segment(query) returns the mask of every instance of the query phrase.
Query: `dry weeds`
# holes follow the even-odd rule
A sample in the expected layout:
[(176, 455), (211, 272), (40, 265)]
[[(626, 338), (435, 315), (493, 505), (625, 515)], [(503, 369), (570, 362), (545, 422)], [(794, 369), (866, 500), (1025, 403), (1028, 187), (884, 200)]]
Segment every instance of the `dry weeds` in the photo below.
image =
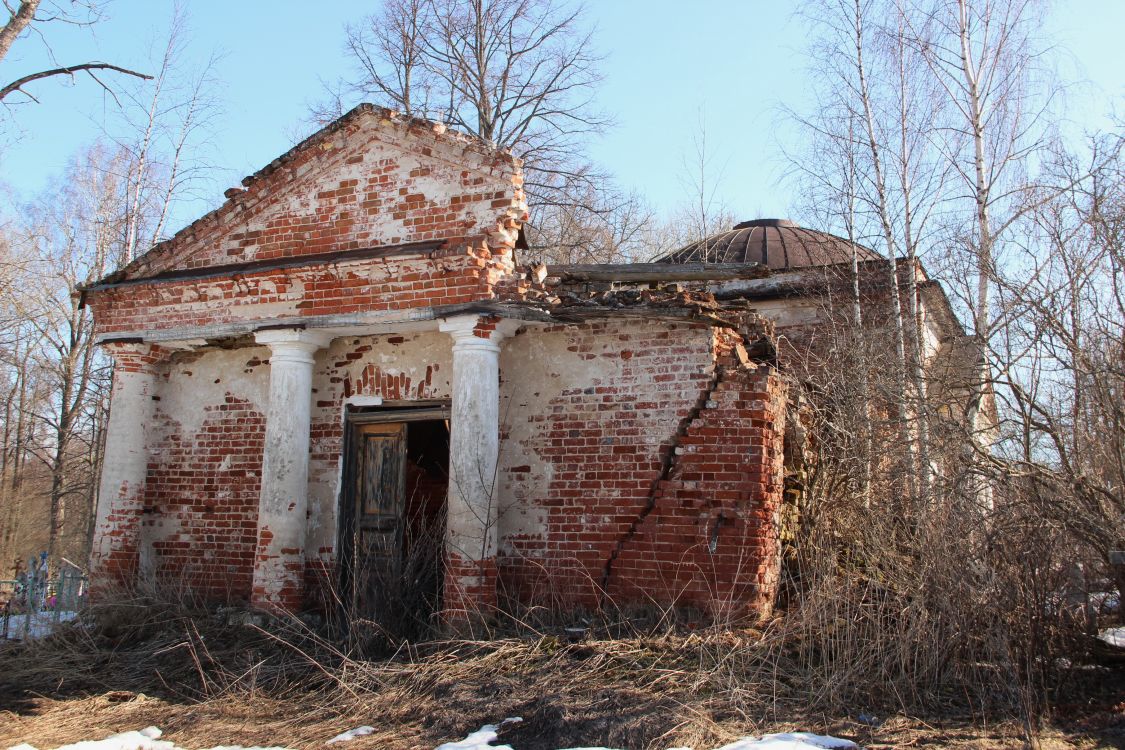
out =
[[(877, 712), (877, 707), (860, 706), (827, 716), (810, 712), (796, 677), (789, 686), (754, 682), (764, 670), (744, 671), (763, 636), (757, 629), (599, 639), (591, 635), (575, 641), (551, 634), (531, 633), (486, 641), (448, 640), (403, 646), (390, 656), (370, 661), (349, 658), (296, 622), (273, 631), (238, 623), (232, 612), (186, 612), (137, 600), (102, 612), (96, 628), (70, 627), (43, 642), (0, 647), (0, 747), (26, 741), (43, 748), (155, 724), (182, 747), (207, 747), (222, 744), (322, 747), (326, 738), (364, 723), (376, 726), (376, 734), (350, 742), (347, 748), (429, 748), (511, 715), (525, 720), (505, 728), (500, 737), (518, 750), (597, 745), (622, 748), (713, 747), (748, 734), (799, 728), (851, 737), (869, 748), (914, 747), (1021, 748), (1020, 724), (952, 710), (928, 721), (896, 715), (874, 728), (855, 719), (862, 712)], [(1121, 747), (1125, 738), (1125, 707), (1108, 687), (1082, 707), (1059, 714), (1066, 722), (1042, 731), (1043, 748)]]

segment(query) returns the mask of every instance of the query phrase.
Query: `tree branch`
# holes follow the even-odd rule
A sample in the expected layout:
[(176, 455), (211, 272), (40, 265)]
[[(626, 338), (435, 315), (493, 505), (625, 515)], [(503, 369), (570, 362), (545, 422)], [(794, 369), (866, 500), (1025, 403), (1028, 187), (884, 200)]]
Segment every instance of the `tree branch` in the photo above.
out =
[(73, 75), (78, 72), (86, 72), (105, 89), (112, 94), (112, 90), (91, 72), (95, 70), (108, 70), (132, 76), (146, 80), (151, 80), (152, 76), (111, 64), (99, 62), (90, 62), (77, 65), (57, 68), (26, 75), (0, 88), (0, 102), (9, 95), (17, 91), (22, 91), (22, 86), (37, 80), (63, 75)]

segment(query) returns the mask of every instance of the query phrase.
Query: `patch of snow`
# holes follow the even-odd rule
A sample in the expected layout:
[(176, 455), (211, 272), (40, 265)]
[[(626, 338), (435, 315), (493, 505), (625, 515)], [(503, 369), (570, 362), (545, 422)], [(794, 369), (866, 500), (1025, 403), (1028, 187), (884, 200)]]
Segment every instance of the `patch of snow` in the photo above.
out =
[(1100, 630), (1098, 637), (1102, 641), (1110, 645), (1121, 648), (1125, 648), (1125, 626), (1121, 627), (1111, 628)]
[[(853, 750), (859, 747), (854, 742), (829, 736), (818, 735), (806, 732), (794, 732), (790, 733), (768, 734), (758, 738), (746, 737), (716, 750)], [(509, 745), (491, 745), (497, 738), (498, 725), (486, 725), (461, 741), (440, 744), (435, 750), (513, 750)], [(583, 747), (581, 748), (568, 748), (564, 750), (611, 750), (603, 747)], [(518, 718), (505, 719), (499, 726), (522, 719)], [(672, 748), (669, 750), (691, 750), (691, 748)]]
[[(747, 737), (716, 750), (851, 750), (858, 747), (851, 741), (804, 732), (765, 735), (759, 738)], [(153, 725), (144, 729), (112, 735), (102, 740), (88, 740), (62, 746), (53, 750), (184, 750), (172, 742), (160, 739), (162, 731)], [(434, 750), (514, 750), (508, 745), (493, 745), (501, 726), (522, 721), (519, 716), (503, 720), (499, 725), (485, 725), (462, 740), (442, 744)], [(372, 726), (361, 726), (338, 735), (325, 743), (343, 742), (374, 733)], [(222, 745), (207, 750), (288, 750), (281, 747), (245, 747), (237, 745)], [(8, 750), (39, 750), (33, 746), (26, 743), (9, 747)], [(568, 748), (568, 750), (610, 750), (602, 747)], [(1125, 628), (1118, 628), (1122, 636), (1125, 640)], [(692, 750), (689, 748), (673, 748), (669, 750)]]
[(362, 736), (370, 735), (375, 731), (373, 726), (364, 725), (344, 732), (326, 741), (326, 745), (342, 742), (346, 742)]
[(1118, 611), (1120, 606), (1120, 595), (1116, 592), (1094, 592), (1090, 594), (1090, 600), (1101, 612), (1110, 613), (1114, 613)]
[(829, 736), (818, 735), (806, 732), (794, 732), (788, 733), (768, 734), (756, 739), (751, 737), (740, 739), (717, 750), (805, 750), (813, 749), (846, 750), (853, 749), (858, 747), (854, 742)]
[[(178, 750), (172, 742), (160, 740), (162, 732), (159, 728), (152, 726), (138, 731), (131, 731), (112, 735), (102, 740), (87, 740), (62, 746), (55, 750)], [(33, 745), (22, 744), (8, 750), (36, 750)]]
[[(32, 638), (44, 637), (49, 634), (58, 623), (73, 620), (78, 614), (73, 611), (42, 611), (30, 615), (26, 614), (9, 615), (8, 620), (7, 638), (14, 640), (22, 640), (25, 635), (25, 627), (27, 637)], [(2, 633), (3, 622), (0, 618), (0, 633)]]
[(508, 745), (495, 745), (489, 744), (496, 740), (499, 727), (511, 723), (522, 722), (522, 717), (512, 717), (504, 719), (499, 725), (485, 725), (462, 740), (443, 744), (435, 750), (514, 750)]
[[(88, 740), (62, 746), (54, 750), (184, 750), (170, 741), (160, 740), (163, 731), (153, 725), (144, 729), (111, 735), (103, 740)], [(285, 748), (278, 747), (262, 748), (258, 747), (248, 748), (235, 745), (233, 746), (218, 746), (208, 750), (288, 750)], [(8, 750), (38, 750), (34, 746), (25, 743), (8, 748)]]

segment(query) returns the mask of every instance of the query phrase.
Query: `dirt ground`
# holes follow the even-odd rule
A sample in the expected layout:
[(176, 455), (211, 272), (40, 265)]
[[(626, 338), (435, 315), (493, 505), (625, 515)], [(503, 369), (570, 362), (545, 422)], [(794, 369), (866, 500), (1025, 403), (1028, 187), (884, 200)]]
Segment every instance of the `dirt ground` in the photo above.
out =
[[(43, 749), (154, 725), (179, 746), (191, 749), (228, 745), (322, 748), (327, 738), (360, 725), (374, 725), (376, 733), (347, 743), (347, 750), (431, 748), (508, 717), (519, 716), (524, 721), (503, 726), (499, 740), (519, 750), (598, 746), (628, 750), (681, 747), (709, 750), (744, 736), (780, 731), (805, 730), (852, 739), (865, 748), (1024, 748), (1020, 722), (948, 707), (914, 715), (844, 707), (814, 714), (791, 692), (780, 698), (777, 685), (757, 684), (750, 673), (730, 666), (740, 646), (736, 634), (569, 641), (552, 636), (450, 641), (400, 649), (372, 660), (349, 660), (313, 638), (277, 636), (255, 627), (207, 624), (177, 615), (132, 617), (127, 613), (95, 630), (75, 626), (31, 646), (0, 645), (0, 749), (24, 742)], [(1119, 670), (1100, 674), (1079, 702), (1057, 706), (1039, 733), (1041, 748), (1125, 748), (1125, 683)]]
[[(278, 700), (258, 697), (218, 698), (196, 703), (184, 703), (132, 693), (111, 691), (83, 698), (57, 699), (37, 697), (25, 702), (19, 711), (0, 710), (0, 747), (26, 742), (43, 749), (154, 725), (165, 731), (163, 737), (186, 749), (228, 745), (318, 748), (336, 734), (367, 723), (376, 727), (376, 733), (347, 743), (348, 750), (383, 748), (432, 748), (444, 741), (459, 739), (488, 721), (499, 721), (507, 711), (470, 720), (454, 706), (406, 722), (374, 713), (325, 715), (304, 705), (300, 699)], [(656, 704), (625, 693), (608, 693), (584, 705), (572, 705), (550, 694), (531, 697), (518, 705), (525, 722), (505, 726), (499, 739), (517, 750), (555, 749), (577, 745), (599, 745), (624, 749), (682, 747), (710, 748), (748, 734), (799, 729), (848, 738), (869, 749), (914, 747), (991, 749), (1024, 747), (1019, 725), (1014, 722), (980, 725), (967, 718), (928, 722), (916, 717), (894, 716), (875, 729), (851, 720), (824, 718), (820, 722), (764, 726), (738, 720), (715, 722), (712, 716), (701, 715), (691, 721), (692, 707)], [(1125, 703), (1113, 711), (1068, 726), (1043, 728), (1040, 739), (1043, 750), (1125, 748)]]

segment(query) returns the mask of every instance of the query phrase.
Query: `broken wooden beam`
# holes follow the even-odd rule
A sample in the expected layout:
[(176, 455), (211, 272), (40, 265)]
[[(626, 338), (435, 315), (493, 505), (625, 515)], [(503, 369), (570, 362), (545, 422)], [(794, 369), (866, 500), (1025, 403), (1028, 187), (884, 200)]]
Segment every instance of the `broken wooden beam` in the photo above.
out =
[(629, 263), (625, 264), (561, 264), (548, 266), (546, 272), (548, 278), (553, 277), (568, 281), (643, 283), (648, 282), (702, 281), (712, 281), (765, 278), (771, 274), (767, 266), (755, 263), (689, 263), (683, 264), (661, 263)]

